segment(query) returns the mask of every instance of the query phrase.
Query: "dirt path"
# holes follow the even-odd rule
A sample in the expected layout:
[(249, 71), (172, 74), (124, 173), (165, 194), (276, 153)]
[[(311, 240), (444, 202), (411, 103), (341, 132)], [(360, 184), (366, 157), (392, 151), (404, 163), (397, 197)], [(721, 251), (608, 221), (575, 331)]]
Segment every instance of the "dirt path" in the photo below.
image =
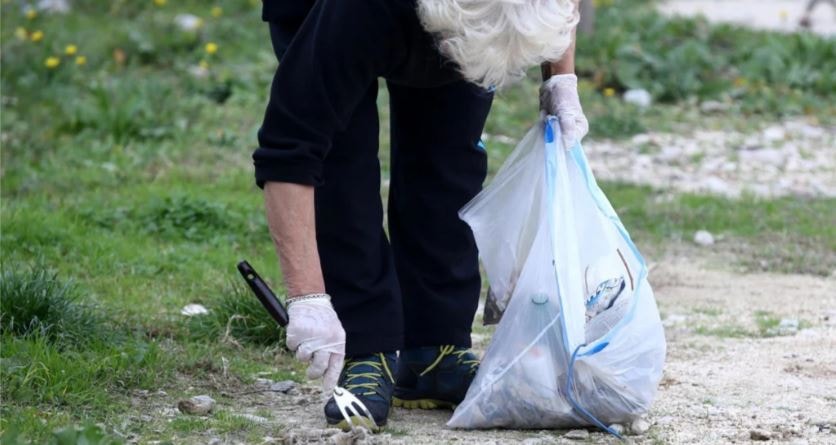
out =
[[(746, 443), (754, 438), (767, 439), (775, 443), (812, 444), (836, 443), (836, 277), (824, 278), (798, 275), (756, 274), (741, 275), (721, 270), (708, 260), (696, 261), (682, 257), (651, 265), (651, 276), (666, 328), (668, 344), (668, 361), (657, 401), (647, 419), (653, 425), (646, 435), (629, 439), (638, 444), (677, 443), (699, 444)], [(271, 410), (276, 431), (260, 443), (442, 443), (465, 444), (515, 443), (540, 444), (577, 442), (562, 437), (565, 431), (452, 431), (443, 426), (451, 413), (393, 409), (388, 429), (382, 434), (361, 438), (324, 429), (320, 403), (314, 401), (320, 395), (316, 387), (304, 386), (287, 395), (279, 393), (260, 393), (221, 402), (232, 412), (251, 413), (260, 408)], [(602, 433), (592, 432), (586, 443), (619, 443)]]
[(646, 133), (637, 135), (627, 141), (590, 141), (584, 146), (598, 180), (612, 180), (649, 185), (659, 189), (715, 194), (733, 197), (748, 194), (764, 197), (787, 196), (836, 196), (836, 129), (798, 119), (784, 121), (743, 132), (726, 129), (695, 129), (674, 133)]

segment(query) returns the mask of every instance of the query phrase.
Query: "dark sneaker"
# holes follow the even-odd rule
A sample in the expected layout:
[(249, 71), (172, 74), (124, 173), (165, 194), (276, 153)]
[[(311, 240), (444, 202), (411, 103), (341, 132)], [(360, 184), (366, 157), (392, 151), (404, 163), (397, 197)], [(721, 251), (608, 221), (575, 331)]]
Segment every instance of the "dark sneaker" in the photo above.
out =
[(478, 369), (479, 361), (474, 354), (465, 348), (445, 344), (444, 346), (419, 348), (402, 351), (400, 355), (393, 400), (393, 406), (411, 409), (454, 409), (463, 399)]
[[(338, 382), (338, 386), (345, 388), (360, 400), (368, 409), (378, 427), (385, 425), (387, 421), (392, 394), (394, 381), (392, 370), (396, 364), (397, 357), (395, 352), (389, 353), (377, 353), (365, 356), (347, 358)], [(343, 417), (333, 397), (331, 397), (326, 404), (324, 410), (327, 424), (346, 430), (350, 430), (350, 425)], [(354, 425), (362, 425), (362, 419), (351, 418)]]

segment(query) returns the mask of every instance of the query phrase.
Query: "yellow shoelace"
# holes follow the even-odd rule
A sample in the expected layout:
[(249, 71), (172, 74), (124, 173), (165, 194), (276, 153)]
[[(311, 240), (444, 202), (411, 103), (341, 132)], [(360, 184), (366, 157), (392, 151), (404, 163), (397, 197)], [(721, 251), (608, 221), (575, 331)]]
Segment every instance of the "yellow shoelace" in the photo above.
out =
[(479, 360), (473, 359), (464, 359), (464, 355), (468, 354), (468, 350), (464, 349), (456, 350), (455, 346), (450, 345), (439, 346), (439, 354), (436, 358), (419, 376), (423, 376), (432, 370), (447, 356), (452, 355), (457, 357), (459, 363), (463, 364), (470, 367), (472, 372), (479, 364)]
[[(346, 365), (346, 374), (347, 376), (344, 387), (350, 391), (361, 388), (371, 390), (360, 394), (363, 395), (372, 395), (377, 394), (375, 390), (379, 385), (374, 381), (379, 378), (379, 374), (382, 369), (391, 382), (394, 382), (393, 374), (389, 368), (385, 357), (381, 352), (379, 356), (381, 360), (379, 363), (374, 361), (351, 361), (350, 359)], [(368, 372), (352, 373), (352, 369), (362, 366), (370, 366), (378, 372)], [(367, 378), (373, 381), (361, 383), (349, 383), (350, 381), (360, 378)]]

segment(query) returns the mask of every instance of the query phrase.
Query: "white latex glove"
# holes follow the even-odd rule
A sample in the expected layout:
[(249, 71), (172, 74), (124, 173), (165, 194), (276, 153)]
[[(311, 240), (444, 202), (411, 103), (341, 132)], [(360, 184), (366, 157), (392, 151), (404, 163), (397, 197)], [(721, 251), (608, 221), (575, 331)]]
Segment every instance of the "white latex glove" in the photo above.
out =
[(568, 150), (581, 141), (589, 130), (589, 123), (582, 110), (578, 93), (578, 80), (576, 74), (559, 74), (553, 76), (543, 83), (540, 89), (540, 105), (542, 110), (549, 114), (557, 117), (560, 125), (564, 146)]
[(309, 363), (306, 376), (310, 379), (323, 378), (323, 389), (328, 396), (335, 386), (343, 366), (345, 354), (345, 332), (337, 315), (327, 297), (318, 298), (295, 301), (291, 301), (288, 306), (289, 324), (287, 328), (287, 345), (290, 350), (295, 351), (297, 359), (305, 363)]

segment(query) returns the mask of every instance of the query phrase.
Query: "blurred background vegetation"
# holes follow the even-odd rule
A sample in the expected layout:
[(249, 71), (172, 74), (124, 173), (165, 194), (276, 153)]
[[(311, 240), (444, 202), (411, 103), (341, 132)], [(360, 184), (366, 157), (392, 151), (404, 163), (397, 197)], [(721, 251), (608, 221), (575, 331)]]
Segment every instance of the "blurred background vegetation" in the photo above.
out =
[[(207, 428), (241, 437), (259, 437), (258, 426), (233, 422), (222, 412), (198, 424), (143, 418), (136, 392), (164, 390), (173, 398), (222, 374), (226, 385), (252, 382), (254, 375), (298, 379), (296, 366), (281, 350), (281, 333), (235, 282), (234, 263), (246, 257), (276, 286), (281, 280), (261, 208), (261, 197), (253, 183), (250, 156), (276, 64), (257, 0), (113, 0), (74, 0), (65, 14), (39, 10), (34, 2), (3, 0), (0, 18), (2, 101), (2, 237), (1, 330), (2, 442), (34, 441), (109, 443), (129, 437), (177, 442)], [(655, 13), (651, 2), (637, 0), (597, 1), (595, 32), (580, 37), (577, 62), (583, 103), (593, 128), (589, 139), (622, 138), (646, 131), (680, 131), (713, 124), (744, 129), (761, 122), (799, 115), (824, 125), (834, 125), (836, 50), (834, 40), (808, 33), (780, 34), (711, 24), (701, 19), (670, 19)], [(730, 200), (713, 196), (681, 195), (665, 201), (651, 199), (663, 193), (640, 185), (603, 184), (641, 246), (680, 242), (698, 228), (707, 228), (758, 246), (765, 237), (787, 241), (776, 250), (779, 271), (826, 273), (833, 269), (833, 255), (805, 262), (806, 247), (836, 250), (836, 233), (821, 228), (835, 219), (833, 200)], [(536, 117), (538, 79), (533, 75), (498, 96), (486, 130), (492, 173)], [(384, 88), (380, 93), (382, 158), (385, 169), (388, 157), (387, 99)], [(655, 105), (643, 109), (621, 99), (627, 89), (645, 89), (651, 94)], [(179, 309), (187, 303), (201, 303), (211, 310), (209, 316), (186, 318)], [(704, 115), (698, 106), (708, 100), (723, 104), (721, 114)], [(74, 428), (93, 421), (105, 425), (105, 433), (97, 427)]]

